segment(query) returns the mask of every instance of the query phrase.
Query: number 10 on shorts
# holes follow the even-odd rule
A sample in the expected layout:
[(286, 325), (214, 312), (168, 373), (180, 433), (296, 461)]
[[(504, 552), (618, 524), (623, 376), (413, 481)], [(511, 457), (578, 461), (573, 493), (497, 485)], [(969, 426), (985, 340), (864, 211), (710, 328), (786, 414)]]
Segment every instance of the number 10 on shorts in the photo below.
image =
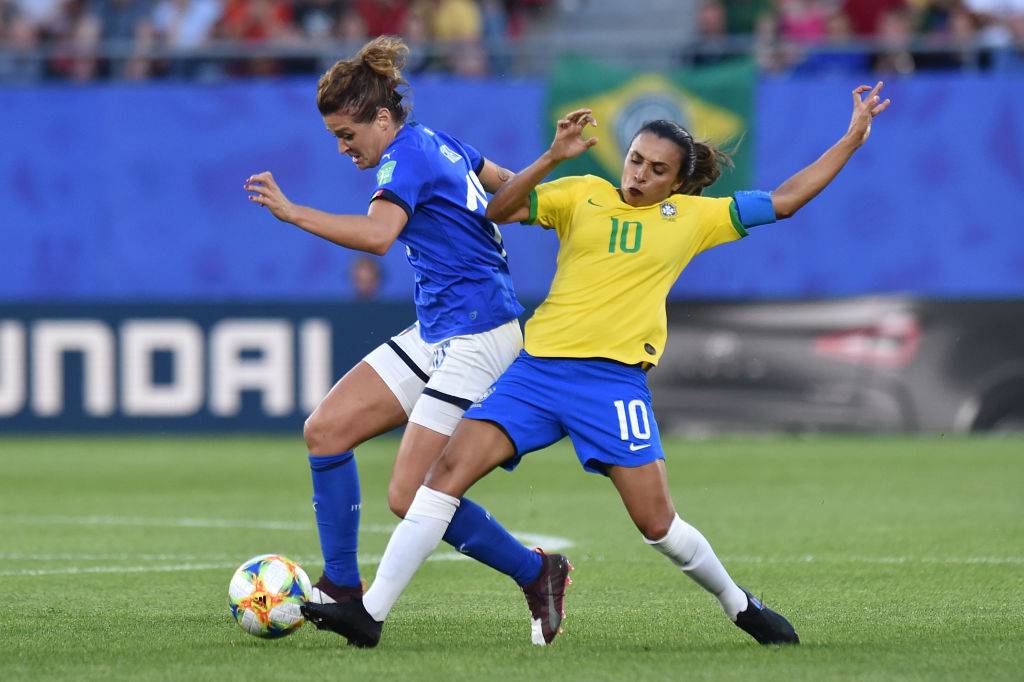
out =
[[(633, 439), (640, 440), (648, 440), (651, 434), (647, 406), (643, 400), (635, 399), (626, 404), (624, 400), (617, 400), (613, 403), (617, 413), (621, 440), (625, 441)], [(628, 415), (628, 428), (627, 425), (627, 413)]]

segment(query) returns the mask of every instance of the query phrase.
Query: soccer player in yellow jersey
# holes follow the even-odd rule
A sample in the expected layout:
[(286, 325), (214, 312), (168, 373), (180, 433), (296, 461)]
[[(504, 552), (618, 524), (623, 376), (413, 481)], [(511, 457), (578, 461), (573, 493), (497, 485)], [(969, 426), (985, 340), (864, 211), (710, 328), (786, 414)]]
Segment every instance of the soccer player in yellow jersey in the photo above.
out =
[[(487, 217), (500, 222), (526, 221), (556, 230), (560, 243), (556, 273), (549, 295), (526, 326), (525, 349), (484, 398), (469, 409), (390, 540), (374, 582), (362, 600), (349, 603), (343, 622), (333, 625), (354, 644), (373, 647), (379, 639), (383, 620), (414, 572), (437, 546), (468, 487), (499, 465), (512, 470), (523, 456), (569, 436), (585, 470), (609, 477), (644, 540), (717, 598), (728, 618), (762, 644), (796, 644), (800, 640), (791, 624), (733, 581), (704, 536), (677, 515), (669, 493), (664, 458), (645, 373), (662, 355), (666, 338), (665, 299), (673, 282), (695, 254), (746, 235), (747, 229), (790, 216), (820, 192), (868, 138), (872, 120), (889, 106), (889, 100), (880, 101), (882, 83), (853, 90), (853, 114), (847, 133), (820, 158), (784, 182), (773, 192), (740, 192), (723, 199), (703, 198), (700, 192), (717, 178), (727, 157), (671, 121), (653, 121), (642, 126), (628, 149), (619, 188), (593, 176), (569, 177), (539, 185), (560, 161), (581, 155), (598, 141), (581, 137), (585, 126), (596, 123), (585, 108), (559, 121), (551, 148), (526, 169), (503, 184), (488, 206)], [(546, 584), (547, 612), (533, 622), (534, 643), (542, 644), (561, 621), (565, 579)]]

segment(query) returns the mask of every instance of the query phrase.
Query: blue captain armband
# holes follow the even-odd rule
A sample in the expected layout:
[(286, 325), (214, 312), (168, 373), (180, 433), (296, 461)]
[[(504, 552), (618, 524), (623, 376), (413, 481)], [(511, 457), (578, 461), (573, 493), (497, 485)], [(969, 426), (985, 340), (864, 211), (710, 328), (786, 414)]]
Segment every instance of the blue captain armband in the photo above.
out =
[(749, 228), (773, 223), (777, 220), (770, 193), (763, 191), (736, 191), (733, 196), (739, 217), (744, 227)]

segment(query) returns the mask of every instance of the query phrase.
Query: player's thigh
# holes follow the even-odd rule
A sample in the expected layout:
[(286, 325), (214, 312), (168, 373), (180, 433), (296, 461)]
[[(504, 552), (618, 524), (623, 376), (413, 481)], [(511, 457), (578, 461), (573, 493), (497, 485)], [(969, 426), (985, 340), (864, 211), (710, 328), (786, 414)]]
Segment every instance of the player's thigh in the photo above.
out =
[(522, 334), (517, 320), (513, 320), (487, 332), (456, 337), (434, 346), (433, 370), (421, 396), (410, 414), (410, 421), (447, 436), (453, 433), (464, 412), (485, 394), (512, 363), (522, 348)]
[(608, 467), (607, 474), (616, 488), (631, 519), (644, 536), (652, 540), (658, 540), (666, 535), (676, 513), (669, 490), (664, 460), (658, 460), (634, 467), (614, 465)]
[(460, 498), (475, 483), (492, 470), (514, 456), (515, 448), (503, 429), (492, 422), (466, 418), (459, 424), (440, 457), (432, 466), (426, 477), (426, 484), (433, 489)]
[(415, 423), (409, 423), (404, 432), (393, 467), (388, 493), (389, 506), (392, 512), (403, 518), (418, 488), (422, 485), (431, 466), (441, 455), (450, 437)]
[(418, 325), (414, 324), (372, 351), (335, 385), (306, 422), (305, 433), (307, 445), (313, 454), (332, 454), (350, 449), (366, 440), (403, 424), (429, 377), (430, 348), (419, 336)]
[(372, 367), (362, 360), (339, 380), (306, 420), (304, 434), (308, 450), (315, 455), (331, 455), (348, 450), (375, 436), (398, 427), (406, 421), (406, 413), (397, 397)]

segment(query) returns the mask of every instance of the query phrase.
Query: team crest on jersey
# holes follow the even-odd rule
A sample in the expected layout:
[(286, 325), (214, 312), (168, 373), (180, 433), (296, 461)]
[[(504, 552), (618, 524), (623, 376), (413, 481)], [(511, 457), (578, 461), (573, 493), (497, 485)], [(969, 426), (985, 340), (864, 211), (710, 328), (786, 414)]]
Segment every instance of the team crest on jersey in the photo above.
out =
[(666, 201), (660, 205), (661, 215), (666, 219), (674, 219), (677, 215), (677, 210), (674, 204), (670, 203)]

